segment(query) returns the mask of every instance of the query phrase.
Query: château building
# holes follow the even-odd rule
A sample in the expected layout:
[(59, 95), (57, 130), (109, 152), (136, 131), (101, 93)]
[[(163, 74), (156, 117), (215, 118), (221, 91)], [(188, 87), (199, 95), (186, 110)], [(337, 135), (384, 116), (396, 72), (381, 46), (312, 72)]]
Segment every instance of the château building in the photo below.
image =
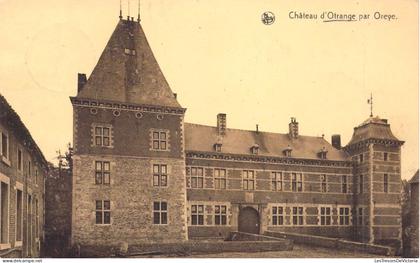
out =
[(230, 231), (261, 233), (268, 230), (310, 234), (400, 246), (401, 234), (401, 210), (399, 198), (401, 176), (400, 147), (404, 143), (393, 135), (387, 120), (372, 116), (355, 128), (350, 142), (342, 147), (340, 135), (333, 135), (331, 144), (322, 137), (300, 135), (298, 121), (293, 117), (288, 125), (290, 131), (286, 134), (229, 128), (226, 114), (218, 114), (215, 127), (184, 122), (186, 109), (181, 106), (168, 84), (151, 50), (140, 22), (121, 17), (97, 64), (89, 78), (79, 73), (77, 96), (72, 97), (74, 130), (72, 242), (85, 246), (97, 246), (126, 242), (130, 245), (148, 242), (174, 242), (197, 238), (225, 237)]

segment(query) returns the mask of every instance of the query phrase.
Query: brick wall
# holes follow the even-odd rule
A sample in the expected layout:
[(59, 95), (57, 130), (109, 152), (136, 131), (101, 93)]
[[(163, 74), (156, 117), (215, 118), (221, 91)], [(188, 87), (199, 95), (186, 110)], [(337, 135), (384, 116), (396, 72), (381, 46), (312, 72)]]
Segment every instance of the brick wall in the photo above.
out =
[[(355, 229), (355, 239), (366, 242), (373, 242), (379, 244), (391, 245), (398, 249), (401, 247), (401, 206), (400, 202), (401, 186), (400, 147), (395, 145), (371, 144), (362, 144), (357, 147), (350, 150), (349, 153), (355, 164), (353, 185), (355, 194), (354, 205), (357, 212), (359, 207), (363, 208), (364, 216), (363, 225), (358, 225)], [(363, 176), (363, 193), (360, 193), (360, 176)], [(388, 177), (388, 181), (385, 184), (385, 173)], [(363, 161), (360, 161), (360, 155), (363, 155)], [(387, 158), (384, 157), (387, 153)]]
[[(40, 247), (42, 246), (44, 234), (43, 224), (44, 220), (44, 179), (47, 174), (47, 168), (35, 154), (27, 148), (21, 138), (17, 137), (18, 132), (10, 129), (4, 124), (0, 122), (0, 132), (4, 132), (8, 135), (9, 151), (9, 157), (6, 159), (0, 155), (0, 178), (2, 178), (2, 182), (8, 184), (9, 197), (8, 210), (8, 242), (0, 245), (0, 254), (5, 253), (10, 249), (18, 249), (23, 257), (30, 255), (34, 257), (40, 256)], [(22, 232), (23, 238), (22, 242), (17, 242), (16, 237), (16, 228), (17, 226), (16, 217), (17, 190), (22, 190)], [(18, 150), (22, 151), (22, 168), (18, 170)], [(35, 216), (35, 199), (38, 203), (38, 222)], [(30, 194), (32, 202), (28, 207), (28, 198)], [(36, 221), (38, 224), (38, 231), (36, 231)], [(13, 255), (17, 254), (13, 251)]]
[[(122, 110), (118, 110), (121, 114), (118, 116), (113, 115), (115, 110), (89, 107), (75, 107), (73, 112), (74, 116), (74, 149), (77, 154), (102, 154), (126, 156), (140, 156), (178, 158), (183, 158), (183, 139), (181, 127), (183, 119), (183, 115), (175, 115), (159, 113), (153, 113), (143, 112), (140, 118), (136, 117), (136, 111)], [(161, 129), (168, 130), (170, 138), (168, 144), (169, 151), (150, 151), (151, 141), (150, 129)], [(102, 124), (111, 127), (110, 141), (110, 147), (101, 147), (93, 146), (92, 124)], [(91, 114), (91, 109), (97, 110), (96, 114)], [(164, 117), (158, 120), (158, 116)]]
[[(374, 229), (374, 235), (375, 243), (390, 245), (397, 247), (401, 247), (402, 230), (401, 221), (401, 205), (400, 201), (401, 189), (401, 176), (400, 171), (401, 167), (400, 158), (400, 151), (399, 147), (386, 146), (382, 145), (375, 145), (373, 148), (372, 169), (372, 190), (373, 206), (377, 211), (379, 213), (374, 213), (373, 223)], [(385, 173), (388, 177), (388, 183), (387, 192), (385, 192), (384, 185), (384, 177)], [(384, 153), (388, 153), (388, 160), (384, 161)], [(392, 212), (388, 208), (393, 208)]]
[[(202, 167), (204, 171), (204, 177), (205, 183), (202, 188), (191, 188), (190, 177), (187, 172), (187, 187), (188, 211), (189, 222), (191, 214), (189, 209), (192, 204), (202, 204), (212, 207), (221, 203), (227, 203), (228, 209), (228, 215), (227, 225), (223, 227), (215, 226), (213, 222), (205, 221), (203, 226), (189, 226), (189, 238), (225, 236), (228, 232), (226, 229), (237, 231), (240, 209), (249, 206), (253, 207), (259, 212), (260, 228), (261, 232), (268, 229), (282, 231), (288, 230), (311, 234), (319, 234), (327, 236), (337, 236), (345, 238), (353, 238), (353, 206), (354, 200), (352, 167), (343, 162), (343, 166), (314, 166), (259, 163), (187, 158), (187, 170), (191, 167)], [(246, 169), (254, 171), (255, 177), (255, 190), (243, 190), (242, 173)], [(226, 189), (215, 189), (213, 184), (214, 178), (214, 169), (226, 169)], [(292, 226), (292, 206), (304, 207), (304, 226)], [(272, 224), (272, 206), (280, 206), (284, 208), (284, 225), (276, 226)], [(321, 226), (319, 205), (331, 206), (331, 226)], [(271, 175), (273, 171), (283, 172), (283, 191), (276, 191), (272, 190)], [(303, 179), (303, 192), (291, 191), (291, 173), (302, 173)], [(339, 225), (339, 208), (344, 206), (350, 208), (349, 225)], [(321, 192), (321, 182), (320, 175), (327, 175), (327, 192)], [(342, 175), (347, 175), (347, 193), (342, 193)], [(207, 214), (213, 215), (211, 211)]]
[(410, 250), (409, 254), (413, 257), (419, 257), (419, 183), (417, 182), (415, 183), (411, 183), (410, 186), (410, 222), (411, 232), (409, 236), (410, 236), (410, 245), (409, 243)]

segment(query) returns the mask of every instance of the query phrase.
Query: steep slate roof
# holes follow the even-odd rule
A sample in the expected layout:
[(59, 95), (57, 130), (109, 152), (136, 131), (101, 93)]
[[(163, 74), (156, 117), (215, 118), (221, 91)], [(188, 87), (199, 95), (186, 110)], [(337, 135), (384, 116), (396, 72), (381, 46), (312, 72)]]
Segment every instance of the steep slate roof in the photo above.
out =
[(267, 132), (261, 132), (233, 129), (226, 129), (226, 134), (221, 138), (218, 134), (217, 127), (189, 123), (185, 123), (185, 143), (186, 151), (214, 152), (214, 145), (218, 140), (222, 142), (222, 153), (239, 154), (251, 154), (250, 148), (257, 143), (259, 147), (259, 156), (284, 157), (283, 151), (290, 145), (292, 149), (291, 156), (295, 158), (314, 159), (319, 159), (318, 154), (324, 146), (327, 151), (327, 160), (347, 160), (347, 155), (342, 151), (336, 149), (322, 137), (305, 136), (299, 135), (297, 139), (291, 139), (288, 134), (273, 133)]
[(0, 93), (0, 122), (8, 128), (12, 130), (14, 135), (22, 142), (24, 147), (28, 149), (31, 152), (36, 155), (36, 156), (44, 167), (47, 168), (48, 164), (45, 158), (37, 144), (35, 142), (30, 133), (26, 127), (23, 123), (18, 115), (13, 109), (4, 97)]
[(399, 141), (393, 134), (388, 123), (386, 119), (381, 119), (377, 116), (378, 117), (370, 117), (360, 125), (354, 128), (354, 132), (352, 137), (348, 145), (354, 144), (363, 141), (367, 139), (381, 139), (386, 140)]
[(170, 88), (156, 60), (150, 47), (140, 23), (121, 19), (115, 29), (90, 77), (77, 96), (79, 98), (84, 98), (148, 105), (155, 105), (173, 107), (181, 107)]

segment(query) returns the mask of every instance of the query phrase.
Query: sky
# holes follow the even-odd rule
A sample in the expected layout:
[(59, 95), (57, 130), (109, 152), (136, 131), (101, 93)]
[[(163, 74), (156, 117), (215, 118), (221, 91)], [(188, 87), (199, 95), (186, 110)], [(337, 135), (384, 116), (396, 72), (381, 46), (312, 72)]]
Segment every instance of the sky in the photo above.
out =
[[(261, 131), (287, 133), (290, 117), (297, 117), (300, 135), (324, 136), (329, 142), (332, 134), (340, 134), (344, 145), (351, 139), (353, 128), (369, 117), (370, 109), (367, 100), (373, 93), (373, 114), (388, 119), (394, 135), (405, 142), (402, 148), (402, 178), (409, 179), (418, 168), (418, 10), (418, 0), (384, 1), (342, 1), (219, 0), (141, 0), (141, 22), (155, 56), (167, 80), (182, 106), (186, 108), (186, 122), (215, 125), (218, 112), (227, 113), (227, 127), (254, 130), (257, 123)], [(69, 97), (77, 94), (77, 73), (85, 73), (89, 76), (118, 21), (120, 0), (0, 0), (0, 92), (20, 116), (48, 160), (56, 163), (57, 150), (65, 151), (67, 143), (72, 142), (72, 108)], [(323, 12), (339, 14), (369, 14), (369, 18), (350, 22), (323, 22), (320, 16)], [(289, 12), (318, 14), (317, 20), (289, 18)], [(276, 19), (272, 25), (263, 25), (261, 15), (267, 11), (273, 12)], [(130, 15), (137, 18), (137, 0), (130, 0)], [(394, 20), (374, 19), (375, 12), (381, 15), (396, 15)], [(128, 15), (128, 0), (122, 0), (124, 18)]]

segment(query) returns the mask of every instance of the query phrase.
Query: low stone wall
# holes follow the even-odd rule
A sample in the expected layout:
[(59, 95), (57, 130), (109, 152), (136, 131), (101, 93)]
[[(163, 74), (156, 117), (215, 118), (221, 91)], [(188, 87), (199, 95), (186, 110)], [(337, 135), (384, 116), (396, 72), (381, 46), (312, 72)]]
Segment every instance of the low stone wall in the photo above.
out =
[(273, 241), (290, 242), (293, 246), (293, 242), (292, 240), (276, 237), (262, 235), (249, 233), (241, 232), (231, 232), (225, 240), (226, 241)]
[(373, 254), (390, 256), (394, 256), (396, 251), (393, 248), (385, 246), (350, 241), (338, 238), (329, 238), (325, 237), (308, 235), (291, 233), (266, 231), (265, 235), (274, 237), (290, 239), (297, 243), (310, 245), (331, 248), (345, 249), (357, 251), (367, 253)]
[[(277, 238), (266, 238), (266, 240), (260, 241), (243, 241), (239, 242), (233, 241), (220, 241), (216, 240), (202, 241), (194, 240), (176, 243), (153, 243), (133, 245), (129, 246), (127, 256), (154, 254), (174, 254), (179, 256), (192, 254), (195, 253), (206, 253), (204, 254), (227, 252), (251, 252), (274, 251), (278, 251), (293, 250), (293, 241)], [(100, 246), (102, 247), (94, 246), (82, 246), (80, 250), (80, 257), (102, 257), (125, 256), (123, 255), (118, 255), (117, 250), (117, 246)]]
[(0, 258), (22, 258), (22, 249), (20, 248), (12, 248), (14, 249), (1, 250), (0, 253)]
[(188, 238), (189, 240), (194, 239), (199, 239), (218, 238), (225, 239), (229, 234), (231, 232), (236, 230), (235, 227), (221, 226), (188, 226)]

